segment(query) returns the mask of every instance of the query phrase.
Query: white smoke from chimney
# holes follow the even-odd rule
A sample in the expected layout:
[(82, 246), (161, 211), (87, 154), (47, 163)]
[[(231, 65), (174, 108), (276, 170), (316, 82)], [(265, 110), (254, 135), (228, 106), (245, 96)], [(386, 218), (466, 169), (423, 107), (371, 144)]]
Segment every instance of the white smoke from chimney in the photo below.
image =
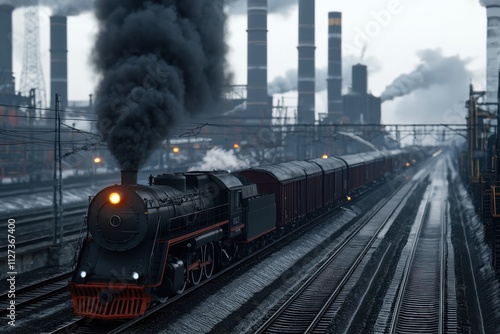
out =
[(427, 89), (432, 86), (447, 85), (458, 82), (463, 82), (465, 87), (467, 84), (467, 79), (472, 76), (466, 66), (470, 59), (462, 59), (457, 56), (443, 56), (441, 50), (426, 49), (416, 53), (422, 61), (412, 72), (401, 75), (385, 88), (380, 97), (382, 102), (394, 99), (411, 93), (419, 89)]

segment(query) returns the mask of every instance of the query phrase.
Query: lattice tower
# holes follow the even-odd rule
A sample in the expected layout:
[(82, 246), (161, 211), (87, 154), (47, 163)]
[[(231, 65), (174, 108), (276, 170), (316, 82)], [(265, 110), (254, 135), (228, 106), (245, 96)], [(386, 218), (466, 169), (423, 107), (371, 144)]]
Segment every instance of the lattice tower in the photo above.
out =
[(41, 64), (40, 49), (39, 13), (39, 6), (24, 7), (24, 42), (23, 65), (21, 80), (20, 92), (24, 95), (28, 95), (30, 89), (35, 88), (36, 92), (37, 106), (46, 107), (46, 90), (43, 72)]

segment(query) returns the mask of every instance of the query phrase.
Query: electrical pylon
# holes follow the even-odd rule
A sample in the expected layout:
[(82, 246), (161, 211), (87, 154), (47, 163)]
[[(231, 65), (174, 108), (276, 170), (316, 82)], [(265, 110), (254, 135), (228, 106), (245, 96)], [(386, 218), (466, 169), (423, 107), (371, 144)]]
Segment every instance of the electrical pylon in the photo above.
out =
[(24, 8), (24, 42), (23, 65), (21, 77), (20, 93), (27, 96), (32, 88), (36, 89), (36, 99), (37, 107), (46, 107), (46, 90), (43, 72), (41, 64), (40, 49), (39, 13), (39, 6), (30, 6)]

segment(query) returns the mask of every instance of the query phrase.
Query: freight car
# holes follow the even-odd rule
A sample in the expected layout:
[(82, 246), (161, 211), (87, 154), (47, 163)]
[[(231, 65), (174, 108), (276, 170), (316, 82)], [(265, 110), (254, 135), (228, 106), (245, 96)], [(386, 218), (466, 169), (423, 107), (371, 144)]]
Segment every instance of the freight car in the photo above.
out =
[(104, 319), (132, 318), (142, 315), (152, 302), (183, 292), (187, 285), (196, 285), (233, 260), (244, 256), (256, 248), (280, 236), (311, 218), (335, 207), (372, 184), (406, 167), (416, 154), (416, 150), (400, 150), (393, 152), (353, 155), (334, 158), (290, 162), (247, 169), (233, 174), (225, 172), (192, 172), (151, 176), (148, 185), (137, 185), (137, 171), (122, 171), (122, 184), (105, 188), (90, 200), (86, 222), (86, 234), (82, 240), (73, 276), (69, 284), (75, 315)]

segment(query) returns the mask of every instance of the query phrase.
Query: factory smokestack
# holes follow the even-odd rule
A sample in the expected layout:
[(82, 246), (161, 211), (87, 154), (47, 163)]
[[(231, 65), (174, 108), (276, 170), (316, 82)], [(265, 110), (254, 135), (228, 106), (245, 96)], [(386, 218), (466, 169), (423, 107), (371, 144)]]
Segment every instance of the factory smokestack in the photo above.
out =
[(61, 109), (64, 109), (68, 104), (68, 88), (67, 65), (67, 16), (50, 16), (50, 45), (51, 81), (50, 85), (51, 97), (51, 108), (55, 109), (55, 94), (58, 93), (61, 97)]
[(356, 93), (362, 96), (363, 96), (367, 94), (367, 66), (361, 64), (357, 64), (352, 67), (352, 92)]
[(343, 114), (342, 87), (342, 56), (341, 49), (342, 17), (342, 13), (338, 12), (328, 12), (328, 75), (327, 79), (328, 99), (328, 120), (339, 124)]
[(268, 107), (267, 84), (267, 0), (248, 0), (247, 6), (248, 20), (248, 35), (247, 60), (248, 64), (247, 73), (247, 113), (248, 117), (253, 118), (270, 119), (272, 110)]
[(12, 94), (15, 92), (15, 88), (13, 75), (12, 54), (12, 13), (15, 7), (8, 5), (0, 5), (0, 93), (5, 93)]
[(315, 118), (315, 0), (299, 0), (299, 34), (298, 57), (298, 113), (299, 123), (308, 124), (314, 124)]
[(500, 1), (490, 1), (492, 0), (482, 2), (483, 5), (486, 5), (487, 15), (487, 71), (486, 75), (487, 81), (487, 92), (486, 96), (487, 102), (496, 103), (497, 101), (498, 79), (499, 63), (500, 41)]

